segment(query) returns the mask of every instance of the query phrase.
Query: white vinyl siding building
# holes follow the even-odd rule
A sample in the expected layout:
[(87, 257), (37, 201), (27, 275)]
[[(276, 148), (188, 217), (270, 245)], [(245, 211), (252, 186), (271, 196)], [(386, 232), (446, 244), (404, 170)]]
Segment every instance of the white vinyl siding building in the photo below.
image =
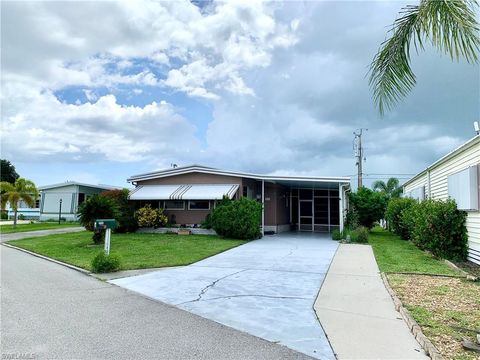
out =
[(93, 185), (74, 182), (67, 182), (58, 184), (40, 187), (39, 189), (41, 198), (40, 203), (40, 221), (51, 220), (58, 220), (60, 213), (60, 200), (62, 200), (61, 213), (61, 217), (66, 219), (68, 221), (73, 221), (78, 220), (77, 213), (80, 205), (90, 196), (106, 191), (114, 189), (114, 187), (107, 186)]
[(406, 196), (417, 198), (418, 193), (424, 188), (425, 198), (445, 200), (450, 197), (455, 199), (459, 205), (459, 208), (463, 208), (467, 213), (466, 227), (468, 231), (469, 243), (469, 250), (468, 259), (473, 262), (480, 264), (480, 213), (479, 209), (480, 197), (480, 135), (477, 135), (456, 149), (440, 159), (418, 174), (404, 184), (404, 192)]

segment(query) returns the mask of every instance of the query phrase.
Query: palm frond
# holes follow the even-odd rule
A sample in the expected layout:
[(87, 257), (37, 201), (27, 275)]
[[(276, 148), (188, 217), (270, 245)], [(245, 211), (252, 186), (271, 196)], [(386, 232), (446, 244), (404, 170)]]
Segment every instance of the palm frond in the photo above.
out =
[(369, 84), (372, 90), (374, 102), (382, 117), (386, 111), (391, 109), (412, 90), (416, 83), (416, 78), (410, 64), (410, 48), (413, 43), (417, 53), (425, 48), (423, 43), (427, 40), (441, 51), (450, 55), (452, 59), (464, 58), (471, 63), (479, 62), (478, 54), (480, 47), (479, 29), (475, 14), (475, 10), (478, 5), (477, 0), (422, 0), (418, 6), (406, 6), (400, 13), (400, 17), (396, 19), (390, 31), (392, 36), (382, 43), (370, 66), (370, 75)]
[(376, 191), (386, 192), (387, 190), (387, 186), (384, 181), (380, 180), (378, 180), (374, 182), (372, 188)]

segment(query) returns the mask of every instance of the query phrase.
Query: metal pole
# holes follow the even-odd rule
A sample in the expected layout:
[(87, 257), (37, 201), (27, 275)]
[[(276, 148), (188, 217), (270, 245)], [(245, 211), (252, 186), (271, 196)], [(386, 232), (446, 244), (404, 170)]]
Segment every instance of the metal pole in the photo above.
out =
[(363, 158), (362, 149), (362, 129), (360, 129), (359, 140), (359, 152), (358, 165), (358, 188), (362, 187), (362, 175), (363, 169), (362, 162)]
[(340, 231), (343, 232), (344, 228), (344, 220), (343, 216), (344, 208), (344, 204), (343, 200), (344, 198), (343, 189), (343, 185), (341, 184), (339, 184), (339, 203), (340, 201), (339, 208), (339, 223)]
[(60, 199), (59, 202), (59, 224), (61, 223), (61, 219), (62, 203), (62, 199)]
[(265, 191), (265, 187), (264, 180), (262, 180), (262, 237), (265, 233), (264, 229), (265, 227), (265, 195), (264, 197)]
[(110, 249), (110, 245), (111, 229), (109, 228), (106, 229), (105, 240), (105, 244), (104, 248), (106, 256), (107, 255), (109, 255)]

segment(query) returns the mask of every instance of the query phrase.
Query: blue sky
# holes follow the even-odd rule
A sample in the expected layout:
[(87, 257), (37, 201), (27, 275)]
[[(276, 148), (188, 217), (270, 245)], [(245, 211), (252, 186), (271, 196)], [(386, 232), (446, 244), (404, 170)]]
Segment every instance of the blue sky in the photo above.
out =
[[(350, 175), (356, 172), (352, 147), (353, 131), (360, 127), (369, 129), (364, 138), (366, 154), (365, 173), (370, 174), (414, 174), (474, 135), (472, 123), (480, 118), (479, 66), (456, 62), (432, 49), (413, 56), (413, 68), (417, 76), (417, 85), (412, 93), (382, 119), (373, 105), (367, 77), (368, 65), (403, 5), (416, 2), (354, 1), (282, 2), (232, 1), (227, 3), (207, 2), (110, 1), (106, 2), (2, 2), (2, 157), (12, 161), (21, 175), (42, 185), (70, 180), (126, 186), (126, 178), (132, 175), (178, 164), (202, 163), (209, 166), (253, 172), (316, 175)], [(368, 182), (389, 175), (371, 175)]]

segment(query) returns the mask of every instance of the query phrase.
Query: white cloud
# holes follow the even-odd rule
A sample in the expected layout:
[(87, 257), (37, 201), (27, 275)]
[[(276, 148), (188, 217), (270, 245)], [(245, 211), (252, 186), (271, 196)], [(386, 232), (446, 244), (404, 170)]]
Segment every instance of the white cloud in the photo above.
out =
[(114, 95), (101, 96), (95, 103), (86, 103), (79, 105), (62, 103), (48, 90), (40, 94), (28, 90), (28, 86), (16, 84), (7, 85), (4, 90), (5, 97), (2, 101), (2, 107), (6, 109), (2, 123), (2, 156), (23, 161), (46, 158), (83, 161), (99, 161), (105, 159), (111, 161), (127, 161), (154, 160), (159, 157), (176, 157), (199, 147), (195, 136), (195, 127), (176, 113), (174, 107), (166, 102), (152, 103), (143, 107), (119, 105)]

